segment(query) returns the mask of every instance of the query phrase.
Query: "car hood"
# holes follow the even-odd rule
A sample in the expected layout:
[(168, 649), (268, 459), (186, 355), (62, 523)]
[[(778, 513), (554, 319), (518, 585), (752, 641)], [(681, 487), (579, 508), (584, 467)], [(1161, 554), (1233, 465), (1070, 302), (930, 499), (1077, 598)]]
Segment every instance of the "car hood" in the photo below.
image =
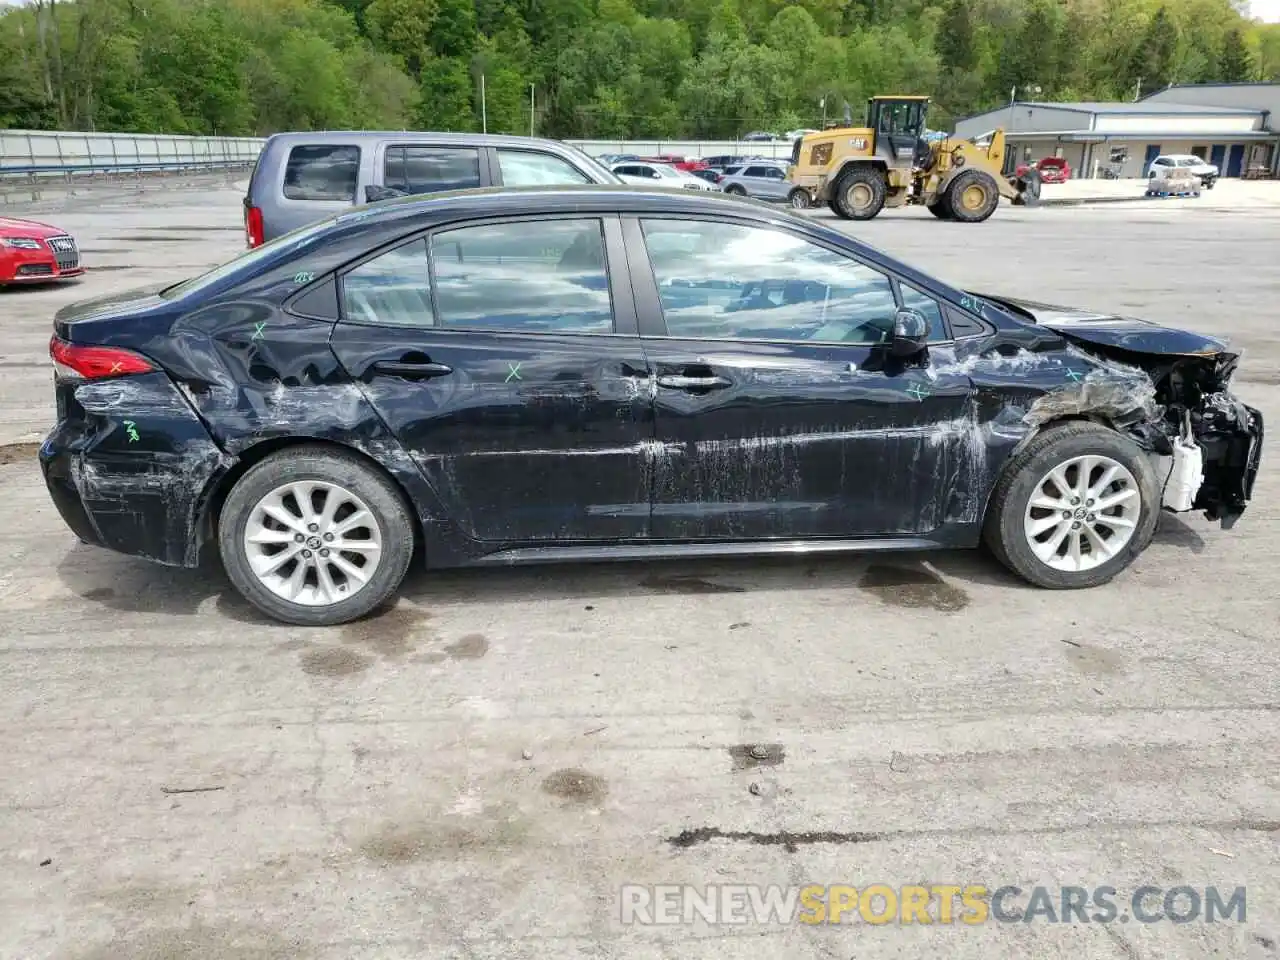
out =
[(29, 237), (41, 239), (65, 235), (65, 231), (51, 225), (36, 221), (6, 217), (0, 216), (0, 236), (9, 237)]
[(1222, 340), (1191, 332), (1163, 326), (1139, 319), (995, 295), (975, 294), (1020, 318), (1051, 329), (1069, 339), (1143, 354), (1171, 356), (1215, 356), (1229, 353), (1228, 344)]

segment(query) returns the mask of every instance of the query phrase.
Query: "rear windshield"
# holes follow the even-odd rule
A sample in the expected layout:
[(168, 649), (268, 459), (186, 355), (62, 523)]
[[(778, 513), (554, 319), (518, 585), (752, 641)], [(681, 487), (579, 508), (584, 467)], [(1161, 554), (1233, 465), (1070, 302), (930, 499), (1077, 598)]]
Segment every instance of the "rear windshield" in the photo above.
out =
[(336, 219), (335, 215), (304, 226), (245, 252), (234, 259), (202, 275), (175, 284), (160, 291), (159, 295), (166, 299), (178, 299), (211, 287), (227, 277), (261, 262), (266, 261), (290, 251), (298, 251), (310, 244), (330, 227)]
[(286, 166), (284, 181), (284, 197), (294, 200), (319, 201), (354, 201), (356, 194), (360, 157), (360, 148), (348, 145), (299, 145), (291, 149)]

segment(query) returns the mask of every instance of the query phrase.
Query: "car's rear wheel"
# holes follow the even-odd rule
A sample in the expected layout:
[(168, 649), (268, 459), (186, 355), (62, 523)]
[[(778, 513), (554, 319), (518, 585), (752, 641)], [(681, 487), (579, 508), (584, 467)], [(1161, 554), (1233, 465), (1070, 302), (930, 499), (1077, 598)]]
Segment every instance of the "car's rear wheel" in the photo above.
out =
[(233, 584), (250, 603), (273, 618), (300, 625), (329, 625), (351, 621), (389, 601), (402, 582), (414, 552), (414, 523), (402, 494), (385, 476), (356, 457), (322, 447), (302, 447), (282, 451), (249, 468), (232, 489), (221, 511), (218, 535), (222, 561)]
[(735, 184), (731, 184), (723, 190), (728, 194), (739, 197), (746, 197), (746, 190), (741, 185)]
[(811, 200), (808, 192), (802, 188), (795, 188), (790, 193), (788, 199), (790, 206), (794, 209), (801, 210), (808, 209), (811, 205)]
[(1159, 515), (1159, 491), (1155, 473), (1146, 454), (1130, 440), (1111, 429), (1089, 422), (1070, 422), (1047, 430), (1032, 440), (1007, 466), (997, 486), (987, 513), (984, 538), (997, 557), (1014, 572), (1037, 586), (1058, 589), (1090, 587), (1108, 582), (1128, 566), (1148, 546)]

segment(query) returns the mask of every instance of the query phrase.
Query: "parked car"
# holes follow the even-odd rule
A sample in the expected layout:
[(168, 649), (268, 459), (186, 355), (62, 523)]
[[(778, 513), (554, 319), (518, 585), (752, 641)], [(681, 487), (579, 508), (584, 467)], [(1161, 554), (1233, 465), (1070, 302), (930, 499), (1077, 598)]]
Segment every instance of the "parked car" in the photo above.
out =
[(709, 165), (702, 160), (695, 158), (688, 158), (677, 155), (658, 155), (639, 158), (641, 162), (650, 163), (665, 164), (683, 172), (690, 173), (702, 169), (707, 169)]
[(581, 151), (558, 141), (512, 136), (447, 133), (316, 132), (278, 134), (267, 139), (256, 163), (244, 202), (244, 220), (247, 246), (252, 247), (349, 207), (392, 197), (489, 186), (549, 185), (618, 182), (608, 169)]
[(1200, 179), (1203, 186), (1211, 190), (1219, 176), (1219, 166), (1207, 162), (1201, 158), (1193, 155), (1175, 155), (1162, 155), (1155, 158), (1148, 168), (1147, 178), (1158, 178), (1166, 176), (1171, 169), (1187, 169)]
[(723, 178), (723, 174), (712, 168), (707, 168), (690, 171), (691, 175), (712, 184), (719, 184)]
[(657, 188), (713, 191), (718, 189), (717, 185), (663, 163), (653, 162), (634, 162), (614, 166), (612, 172), (626, 183)]
[(763, 162), (732, 168), (726, 172), (720, 183), (720, 188), (726, 193), (739, 196), (748, 196), (764, 200), (788, 202), (797, 209), (807, 208), (810, 204), (809, 192), (787, 180), (785, 168), (778, 163)]
[(1064, 158), (1051, 156), (1042, 158), (1033, 165), (1029, 164), (1020, 164), (1016, 169), (1016, 177), (1026, 177), (1032, 169), (1038, 171), (1042, 183), (1063, 183), (1070, 179), (1071, 169), (1068, 161)]
[(0, 286), (15, 284), (61, 280), (80, 276), (85, 272), (75, 239), (64, 230), (42, 222), (0, 216)]
[(773, 133), (761, 131), (753, 131), (743, 135), (740, 139), (741, 142), (771, 142), (779, 138)]
[(820, 132), (818, 130), (810, 128), (801, 128), (789, 131), (784, 135), (784, 139), (791, 141), (802, 139), (804, 136)]
[(722, 172), (728, 167), (741, 164), (746, 162), (747, 158), (735, 155), (717, 155), (704, 158), (704, 163), (706, 163), (708, 168)]
[(630, 154), (602, 154), (595, 158), (601, 163), (607, 167), (621, 162), (632, 161), (641, 159), (638, 155)]
[(948, 285), (817, 221), (712, 194), (585, 187), (464, 192), (393, 200), (320, 221), (191, 280), (59, 310), (51, 343), (58, 417), (38, 456), (58, 512), (81, 540), (172, 565), (195, 566), (206, 543), (216, 545), (232, 584), (259, 610), (291, 624), (333, 624), (357, 618), (391, 599), (415, 556), (435, 568), (529, 562), (967, 547), (986, 541), (1001, 561), (1032, 584), (1058, 589), (1106, 583), (1148, 546), (1161, 508), (1202, 511), (1230, 527), (1247, 507), (1259, 465), (1263, 417), (1229, 391), (1238, 357), (1215, 339), (1132, 320), (971, 293)]

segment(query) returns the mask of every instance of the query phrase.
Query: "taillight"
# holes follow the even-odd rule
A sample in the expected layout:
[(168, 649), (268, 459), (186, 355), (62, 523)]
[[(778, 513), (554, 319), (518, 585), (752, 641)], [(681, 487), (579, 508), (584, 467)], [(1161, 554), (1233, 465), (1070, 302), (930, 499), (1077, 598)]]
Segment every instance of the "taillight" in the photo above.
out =
[(50, 342), (50, 353), (58, 378), (90, 380), (152, 372), (157, 368), (144, 357), (132, 351), (121, 348), (72, 344), (55, 336)]
[(252, 248), (262, 245), (264, 241), (264, 229), (263, 218), (261, 209), (254, 206), (246, 206), (244, 215), (246, 242), (248, 247)]

